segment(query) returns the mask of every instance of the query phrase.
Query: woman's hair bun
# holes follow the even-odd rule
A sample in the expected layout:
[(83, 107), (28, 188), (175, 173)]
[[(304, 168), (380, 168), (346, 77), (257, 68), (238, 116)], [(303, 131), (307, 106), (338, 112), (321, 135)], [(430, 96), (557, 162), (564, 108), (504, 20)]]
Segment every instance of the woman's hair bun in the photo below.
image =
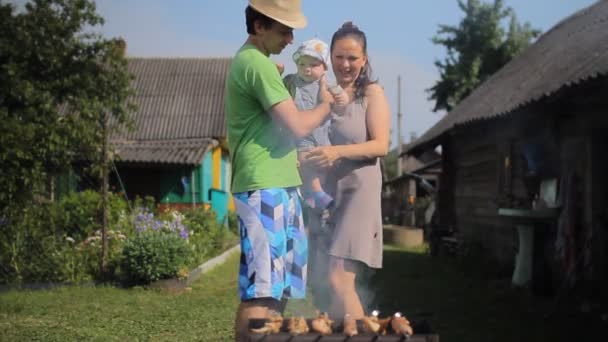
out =
[(351, 21), (346, 21), (341, 27), (341, 29), (353, 29), (358, 30), (358, 27)]

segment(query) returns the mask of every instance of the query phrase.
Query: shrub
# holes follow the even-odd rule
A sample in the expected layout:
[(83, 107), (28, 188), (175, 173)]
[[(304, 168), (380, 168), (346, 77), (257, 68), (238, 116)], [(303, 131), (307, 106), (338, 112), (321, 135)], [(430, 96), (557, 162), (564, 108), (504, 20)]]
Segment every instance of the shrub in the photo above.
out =
[(56, 211), (52, 203), (39, 203), (38, 205), (22, 209), (13, 219), (5, 223), (0, 230), (0, 283), (39, 282), (50, 282), (81, 281), (89, 278), (83, 266), (83, 260), (80, 255), (80, 251), (75, 248), (74, 239), (67, 239), (63, 231), (57, 226), (55, 216)]
[(121, 271), (123, 275), (123, 280), (127, 285), (147, 284), (153, 281), (177, 277), (182, 269), (187, 265), (191, 254), (191, 250), (187, 243), (187, 241), (176, 234), (167, 233), (160, 230), (147, 230), (139, 233), (126, 241), (122, 251), (122, 256)]
[(227, 218), (228, 226), (229, 230), (233, 233), (238, 236), (239, 234), (238, 216), (237, 216), (236, 212), (230, 212), (227, 214), (228, 220)]
[[(66, 235), (78, 241), (82, 240), (92, 235), (99, 227), (101, 210), (100, 206), (101, 202), (101, 195), (95, 191), (89, 190), (72, 193), (64, 197), (55, 205), (57, 221), (57, 227), (65, 232)], [(113, 193), (109, 193), (108, 208), (108, 221), (113, 228), (123, 231), (127, 230), (129, 224), (125, 220), (128, 209), (128, 203), (120, 196)]]
[(217, 222), (215, 214), (212, 210), (207, 210), (198, 208), (185, 211), (183, 222), (188, 227), (190, 235), (189, 242), (192, 246), (194, 253), (193, 264), (199, 264), (212, 257), (218, 254), (229, 246), (233, 244), (238, 240), (235, 234), (230, 231), (227, 227)]
[[(70, 194), (55, 203), (41, 199), (34, 205), (22, 208), (0, 222), (0, 283), (33, 282), (77, 282), (94, 279), (100, 280), (99, 264), (101, 255), (99, 223), (99, 207), (100, 195), (93, 191), (88, 190), (83, 192)], [(127, 213), (128, 203), (118, 195), (110, 194), (109, 203), (109, 223), (108, 238), (109, 250), (107, 263), (109, 272), (106, 277), (113, 278), (118, 265), (123, 239), (134, 231), (130, 217)]]
[(80, 253), (82, 265), (87, 274), (96, 280), (101, 280), (105, 281), (118, 280), (119, 274), (119, 268), (122, 255), (122, 250), (127, 236), (120, 231), (109, 229), (107, 233), (108, 250), (106, 264), (106, 273), (102, 274), (100, 266), (101, 260), (101, 252), (102, 246), (101, 231), (97, 230), (93, 235), (88, 237), (75, 247)]
[(98, 227), (99, 223), (100, 203), (101, 197), (98, 193), (91, 190), (87, 190), (77, 193), (71, 193), (62, 198), (55, 206), (57, 214), (57, 227), (65, 232), (66, 235), (71, 237), (78, 241), (82, 240), (93, 233)]

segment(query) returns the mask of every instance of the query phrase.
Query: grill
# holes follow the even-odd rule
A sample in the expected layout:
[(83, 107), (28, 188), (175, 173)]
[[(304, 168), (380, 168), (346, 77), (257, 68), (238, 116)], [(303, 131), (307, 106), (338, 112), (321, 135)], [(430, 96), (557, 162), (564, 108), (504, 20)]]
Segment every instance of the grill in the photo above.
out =
[[(287, 327), (289, 319), (284, 319), (281, 332), (274, 334), (264, 334), (248, 332), (248, 341), (253, 342), (353, 342), (398, 342), (402, 341), (413, 342), (439, 342), (439, 335), (432, 333), (428, 322), (423, 320), (419, 321), (411, 320), (411, 324), (415, 334), (410, 336), (391, 334), (390, 329), (387, 335), (379, 335), (364, 332), (362, 321), (357, 321), (357, 329), (360, 334), (350, 337), (343, 335), (343, 322), (340, 320), (334, 320), (332, 327), (333, 334), (327, 335), (323, 335), (313, 332), (295, 336), (289, 333)], [(249, 329), (261, 328), (266, 323), (266, 319), (251, 319), (249, 322)], [(306, 319), (310, 328), (312, 319)]]

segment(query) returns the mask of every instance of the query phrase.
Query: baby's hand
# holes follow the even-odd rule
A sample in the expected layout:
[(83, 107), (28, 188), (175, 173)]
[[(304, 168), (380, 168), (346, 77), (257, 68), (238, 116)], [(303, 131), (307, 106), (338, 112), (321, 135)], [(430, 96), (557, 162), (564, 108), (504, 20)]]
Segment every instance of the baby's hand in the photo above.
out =
[(282, 75), (284, 71), (284, 67), (285, 68), (283, 64), (279, 63), (275, 63), (280, 75)]
[(335, 105), (338, 106), (342, 107), (347, 105), (349, 102), (349, 97), (347, 93), (348, 92), (343, 91), (339, 93), (335, 95), (334, 94), (335, 101)]

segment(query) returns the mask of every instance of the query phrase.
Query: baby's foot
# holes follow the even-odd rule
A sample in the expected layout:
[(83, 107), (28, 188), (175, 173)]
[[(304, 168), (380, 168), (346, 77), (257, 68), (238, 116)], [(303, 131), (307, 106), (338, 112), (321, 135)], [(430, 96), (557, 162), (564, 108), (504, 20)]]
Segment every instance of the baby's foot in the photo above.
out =
[(325, 192), (323, 191), (318, 191), (313, 193), (314, 203), (314, 208), (321, 209), (325, 209), (329, 207), (333, 204), (333, 198)]

